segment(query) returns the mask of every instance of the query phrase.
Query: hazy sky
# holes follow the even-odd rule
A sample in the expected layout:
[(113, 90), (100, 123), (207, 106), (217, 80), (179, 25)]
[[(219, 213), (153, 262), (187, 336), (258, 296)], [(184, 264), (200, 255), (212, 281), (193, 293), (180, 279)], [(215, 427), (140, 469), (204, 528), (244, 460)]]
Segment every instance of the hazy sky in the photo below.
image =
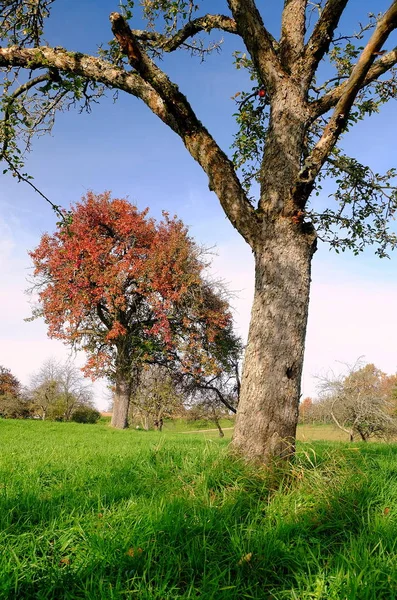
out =
[[(238, 294), (234, 301), (237, 326), (246, 337), (253, 290), (253, 259), (249, 248), (226, 219), (215, 195), (209, 191), (206, 176), (186, 151), (181, 141), (137, 99), (121, 94), (115, 103), (110, 94), (89, 115), (73, 110), (59, 115), (52, 135), (37, 139), (27, 164), (36, 184), (56, 203), (66, 207), (90, 189), (98, 193), (108, 189), (117, 197), (128, 197), (141, 208), (149, 206), (153, 216), (160, 216), (162, 208), (176, 214), (186, 222), (197, 241), (208, 246), (218, 246), (213, 269)], [(370, 250), (357, 258), (348, 253), (337, 256), (321, 245), (313, 261), (313, 281), (304, 371), (303, 395), (315, 394), (315, 374), (335, 366), (335, 361), (354, 362), (361, 355), (388, 373), (397, 371), (395, 344), (397, 337), (397, 324), (394, 313), (397, 303), (396, 256), (380, 260)], [(50, 207), (25, 185), (2, 175), (0, 193), (0, 364), (10, 368), (24, 383), (28, 383), (30, 374), (49, 356), (66, 357), (69, 349), (47, 337), (43, 321), (25, 322), (30, 312), (25, 290), (30, 267), (27, 250), (37, 246), (42, 232), (53, 231), (57, 219)], [(238, 47), (238, 40), (225, 35), (223, 50), (203, 64), (183, 53), (177, 53), (163, 61), (162, 65), (187, 95), (198, 115), (225, 151), (229, 150), (235, 128), (233, 116), (236, 107), (230, 97), (246, 85), (246, 76), (234, 70), (230, 53)], [(112, 39), (107, 15), (118, 7), (116, 0), (59, 0), (55, 6), (46, 36), (50, 44), (93, 53), (97, 45)], [(343, 143), (345, 150), (378, 171), (383, 171), (395, 164), (395, 103), (389, 103), (380, 114), (359, 124)], [(385, 11), (391, 0), (351, 0), (341, 30), (352, 32), (369, 12)], [(283, 2), (276, 0), (270, 4), (267, 26), (278, 37), (279, 16)], [(205, 2), (212, 12), (228, 12), (225, 1)], [(97, 403), (103, 408), (107, 403), (102, 386), (97, 386)]]

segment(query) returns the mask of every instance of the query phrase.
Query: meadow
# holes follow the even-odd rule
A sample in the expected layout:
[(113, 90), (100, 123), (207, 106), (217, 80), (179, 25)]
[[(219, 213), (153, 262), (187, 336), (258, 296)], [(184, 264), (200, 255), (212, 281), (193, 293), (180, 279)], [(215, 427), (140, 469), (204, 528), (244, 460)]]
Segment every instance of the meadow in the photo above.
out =
[(300, 442), (295, 462), (285, 470), (267, 470), (245, 464), (227, 454), (228, 439), (219, 439), (214, 432), (194, 434), (111, 430), (104, 422), (97, 425), (0, 420), (0, 599), (112, 599), (169, 600), (197, 598), (209, 600), (276, 599), (372, 600), (397, 598), (397, 445), (312, 441)]

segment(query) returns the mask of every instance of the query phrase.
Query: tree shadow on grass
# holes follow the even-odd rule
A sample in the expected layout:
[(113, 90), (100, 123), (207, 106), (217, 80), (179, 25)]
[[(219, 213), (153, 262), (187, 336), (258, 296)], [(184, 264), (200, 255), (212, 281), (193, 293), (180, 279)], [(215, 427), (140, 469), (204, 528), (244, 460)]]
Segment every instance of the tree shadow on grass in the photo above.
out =
[[(140, 485), (136, 467), (133, 481), (131, 464), (120, 464), (111, 476), (97, 482), (102, 494), (100, 506), (86, 497), (83, 512), (78, 515), (79, 527), (72, 528), (66, 545), (67, 527), (57, 532), (46, 518), (38, 523), (48, 531), (36, 546), (36, 567), (16, 581), (15, 576), (3, 577), (1, 592), (8, 598), (28, 599), (32, 598), (66, 600), (79, 599), (137, 598), (147, 600), (194, 598), (221, 600), (250, 598), (261, 599), (375, 600), (397, 598), (396, 542), (397, 534), (396, 512), (397, 488), (387, 475), (397, 458), (397, 447), (368, 446), (357, 451), (344, 450), (343, 466), (336, 460), (333, 465), (320, 455), (294, 465), (290, 477), (284, 476), (277, 490), (272, 480), (228, 458), (213, 464), (213, 471), (208, 473), (208, 463), (193, 475), (183, 470), (178, 462), (159, 454), (145, 484)], [(53, 496), (51, 512), (64, 509), (61, 498)], [(83, 503), (84, 492), (70, 500), (74, 507), (79, 497)]]

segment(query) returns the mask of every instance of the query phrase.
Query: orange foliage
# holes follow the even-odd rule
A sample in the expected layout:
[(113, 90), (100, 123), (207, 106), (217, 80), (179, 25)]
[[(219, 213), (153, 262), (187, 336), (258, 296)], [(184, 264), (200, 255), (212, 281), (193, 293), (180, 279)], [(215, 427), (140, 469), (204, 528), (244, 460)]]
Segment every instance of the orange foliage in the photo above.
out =
[[(205, 265), (195, 244), (181, 221), (164, 213), (160, 223), (148, 217), (148, 209), (141, 211), (124, 199), (112, 199), (109, 192), (97, 196), (91, 192), (71, 208), (71, 221), (68, 226), (59, 225), (54, 235), (44, 234), (38, 247), (30, 253), (35, 269), (41, 312), (48, 326), (48, 335), (84, 349), (88, 354), (86, 372), (94, 377), (114, 373), (116, 362), (122, 357), (125, 365), (152, 360), (161, 357), (183, 356), (186, 369), (193, 364), (200, 369), (211, 369), (211, 361), (208, 357), (208, 349), (219, 332), (230, 325), (231, 319), (227, 303), (202, 279)], [(201, 359), (203, 353), (207, 356), (205, 361)]]

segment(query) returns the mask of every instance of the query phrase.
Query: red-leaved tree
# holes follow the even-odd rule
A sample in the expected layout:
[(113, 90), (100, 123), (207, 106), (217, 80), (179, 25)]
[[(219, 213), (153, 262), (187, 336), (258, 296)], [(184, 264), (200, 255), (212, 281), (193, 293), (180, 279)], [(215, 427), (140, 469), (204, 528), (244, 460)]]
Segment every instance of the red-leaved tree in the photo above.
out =
[(212, 348), (216, 346), (218, 337), (232, 325), (227, 302), (220, 291), (203, 277), (205, 266), (201, 251), (189, 236), (187, 229), (177, 217), (171, 218), (165, 213), (160, 223), (148, 217), (148, 210), (140, 211), (124, 199), (111, 199), (110, 192), (98, 195), (89, 192), (81, 201), (72, 206), (69, 225), (59, 224), (54, 235), (44, 234), (38, 247), (30, 253), (34, 266), (35, 289), (38, 293), (39, 305), (33, 316), (43, 316), (48, 326), (49, 336), (86, 351), (88, 358), (84, 371), (92, 377), (105, 376), (114, 383), (115, 395), (112, 425), (118, 428), (126, 428), (131, 395), (139, 380), (139, 375), (145, 363), (177, 361), (182, 369), (209, 372), (217, 368)]

